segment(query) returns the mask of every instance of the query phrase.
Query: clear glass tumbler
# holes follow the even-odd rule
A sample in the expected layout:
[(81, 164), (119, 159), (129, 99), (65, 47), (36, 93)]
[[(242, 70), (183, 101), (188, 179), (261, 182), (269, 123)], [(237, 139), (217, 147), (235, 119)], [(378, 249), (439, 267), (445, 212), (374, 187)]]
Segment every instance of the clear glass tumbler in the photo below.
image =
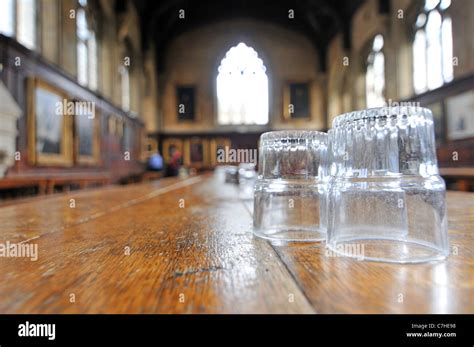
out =
[(329, 131), (328, 158), (328, 203), (327, 248), (336, 253), (368, 260), (404, 263), (411, 263), (442, 260), (448, 255), (447, 219), (445, 201), (445, 185), (438, 172), (432, 114), (429, 109), (414, 107), (385, 107), (353, 112), (337, 116), (333, 122), (333, 129)]
[(225, 167), (225, 182), (228, 183), (232, 183), (237, 184), (238, 182), (238, 167), (236, 166), (230, 166), (230, 165)]
[(320, 197), (324, 195), (324, 188), (319, 179), (320, 163), (327, 150), (327, 134), (315, 131), (276, 131), (263, 134), (260, 139), (259, 158), (259, 168), (254, 197), (254, 235), (274, 241), (318, 241), (326, 239), (326, 234), (321, 225), (320, 210)]
[(254, 190), (255, 184), (257, 177), (257, 173), (255, 169), (255, 164), (251, 163), (241, 163), (238, 170), (239, 184), (239, 197), (244, 200), (252, 200), (254, 196)]

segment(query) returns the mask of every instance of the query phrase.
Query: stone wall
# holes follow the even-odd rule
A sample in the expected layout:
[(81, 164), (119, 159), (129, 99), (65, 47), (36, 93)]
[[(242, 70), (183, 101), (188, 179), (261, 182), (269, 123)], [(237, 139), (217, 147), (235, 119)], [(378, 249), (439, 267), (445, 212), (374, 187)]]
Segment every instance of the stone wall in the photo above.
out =
[[(269, 111), (270, 127), (274, 129), (293, 128), (302, 128), (323, 129), (325, 113), (324, 76), (318, 72), (318, 56), (315, 48), (308, 39), (301, 34), (266, 23), (243, 19), (223, 22), (205, 26), (185, 33), (173, 41), (167, 52), (160, 101), (163, 112), (163, 132), (206, 132), (218, 130), (217, 118), (216, 79), (220, 62), (230, 48), (242, 42), (255, 49), (267, 68), (267, 75), (269, 79)], [(283, 95), (284, 85), (289, 82), (310, 82), (311, 111), (310, 120), (300, 121), (283, 120)], [(177, 118), (178, 113), (175, 88), (180, 85), (195, 85), (197, 95), (196, 122), (179, 122)]]

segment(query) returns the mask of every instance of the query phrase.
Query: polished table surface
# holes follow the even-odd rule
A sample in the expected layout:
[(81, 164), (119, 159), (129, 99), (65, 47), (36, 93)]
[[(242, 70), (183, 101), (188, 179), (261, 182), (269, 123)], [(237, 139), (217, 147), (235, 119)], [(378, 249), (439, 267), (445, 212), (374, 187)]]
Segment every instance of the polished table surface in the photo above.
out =
[(38, 244), (38, 259), (7, 257), (0, 258), (0, 313), (474, 313), (474, 193), (448, 192), (448, 208), (451, 255), (446, 261), (433, 264), (402, 265), (359, 261), (346, 258), (325, 256), (324, 243), (296, 243), (284, 245), (273, 245), (252, 236), (252, 202), (239, 199), (237, 187), (220, 181), (216, 176), (208, 175), (183, 179), (171, 178), (142, 184), (119, 187), (115, 186), (31, 199), (25, 202), (0, 208), (0, 243)]

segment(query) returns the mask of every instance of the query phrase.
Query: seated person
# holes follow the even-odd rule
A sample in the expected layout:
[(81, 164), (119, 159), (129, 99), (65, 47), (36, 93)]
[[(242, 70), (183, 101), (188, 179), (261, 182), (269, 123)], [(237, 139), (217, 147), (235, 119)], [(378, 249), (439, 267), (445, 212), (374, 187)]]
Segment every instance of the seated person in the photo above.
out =
[(167, 166), (167, 175), (170, 176), (178, 176), (179, 170), (182, 164), (182, 158), (181, 154), (179, 150), (175, 148), (171, 148), (171, 158)]
[(147, 169), (150, 171), (161, 171), (164, 169), (164, 165), (162, 156), (157, 152), (149, 157)]

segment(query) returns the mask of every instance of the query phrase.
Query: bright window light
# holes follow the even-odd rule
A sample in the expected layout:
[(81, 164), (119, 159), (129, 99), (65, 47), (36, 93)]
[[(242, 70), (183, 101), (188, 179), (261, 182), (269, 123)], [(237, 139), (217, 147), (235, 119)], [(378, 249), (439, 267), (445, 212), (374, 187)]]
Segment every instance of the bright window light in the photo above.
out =
[(242, 42), (229, 50), (219, 66), (217, 80), (218, 116), (218, 120), (219, 124), (258, 124), (262, 125), (268, 123), (268, 79), (266, 73), (266, 68), (255, 50)]
[(413, 54), (413, 82), (415, 93), (419, 94), (440, 87), (444, 84), (453, 80), (453, 47), (452, 20), (445, 11), (451, 4), (451, 0), (426, 0), (423, 11), (418, 16), (415, 24), (416, 30), (412, 48)]
[(384, 94), (385, 84), (385, 61), (384, 54), (382, 50), (384, 46), (384, 39), (382, 35), (376, 35), (373, 41), (372, 50), (369, 55), (367, 60), (366, 81), (366, 103), (368, 108), (384, 106), (386, 103)]

